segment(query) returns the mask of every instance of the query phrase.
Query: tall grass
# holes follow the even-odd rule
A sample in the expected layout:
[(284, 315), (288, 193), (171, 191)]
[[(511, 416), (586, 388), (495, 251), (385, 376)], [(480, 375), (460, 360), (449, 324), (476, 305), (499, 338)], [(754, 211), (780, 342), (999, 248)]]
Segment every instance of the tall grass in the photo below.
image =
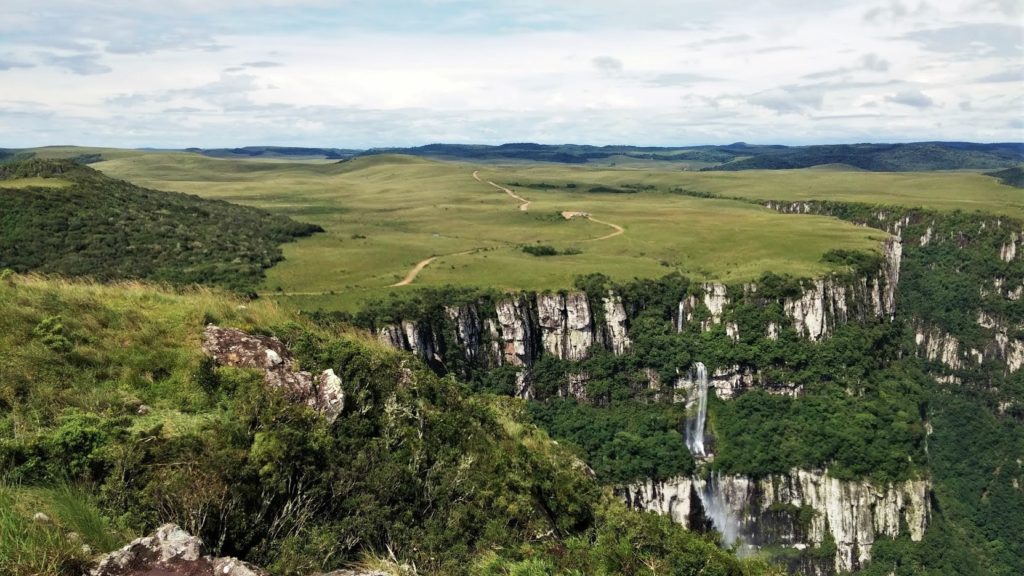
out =
[[(0, 574), (6, 576), (81, 575), (94, 554), (115, 549), (127, 542), (127, 536), (102, 517), (89, 495), (84, 491), (66, 484), (51, 488), (27, 488), (0, 481)], [(33, 518), (37, 512), (47, 515), (48, 521), (38, 521)]]

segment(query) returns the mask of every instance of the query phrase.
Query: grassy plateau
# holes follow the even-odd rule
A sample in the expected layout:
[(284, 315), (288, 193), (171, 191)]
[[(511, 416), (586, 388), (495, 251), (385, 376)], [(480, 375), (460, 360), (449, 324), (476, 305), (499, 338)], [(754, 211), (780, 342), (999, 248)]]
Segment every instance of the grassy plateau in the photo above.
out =
[[(256, 206), (322, 226), (328, 232), (284, 247), (286, 260), (270, 270), (261, 292), (304, 308), (355, 309), (368, 298), (418, 286), (452, 285), (537, 290), (569, 287), (577, 275), (600, 272), (618, 280), (662, 276), (675, 270), (696, 278), (738, 281), (753, 279), (767, 271), (802, 276), (823, 274), (831, 268), (820, 257), (835, 248), (871, 250), (882, 240), (881, 233), (825, 217), (787, 217), (745, 201), (703, 198), (677, 193), (679, 188), (707, 190), (723, 194), (742, 190), (733, 174), (583, 168), (554, 165), (483, 166), (388, 155), (358, 158), (343, 163), (225, 160), (184, 153), (139, 153), (92, 165), (111, 176), (156, 189), (179, 191)], [(536, 256), (522, 250), (530, 244), (555, 247), (556, 256)], [(434, 257), (406, 286), (395, 286), (421, 261)], [(508, 188), (531, 203), (526, 210), (500, 187)], [(779, 183), (768, 197), (783, 197), (784, 183)], [(566, 219), (564, 211), (590, 214)], [(745, 176), (755, 183), (762, 175)]]

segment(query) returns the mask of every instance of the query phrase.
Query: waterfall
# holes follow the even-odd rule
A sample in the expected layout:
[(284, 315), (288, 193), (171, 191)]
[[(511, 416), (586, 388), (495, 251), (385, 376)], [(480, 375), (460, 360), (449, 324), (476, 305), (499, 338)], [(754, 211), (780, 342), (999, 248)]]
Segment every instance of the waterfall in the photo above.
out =
[(697, 456), (706, 456), (704, 441), (704, 434), (706, 421), (708, 385), (707, 372), (705, 365), (698, 361), (695, 365), (696, 377), (695, 383), (698, 396), (697, 401), (698, 411), (696, 417), (688, 422), (686, 430), (686, 444), (692, 455)]
[(684, 319), (685, 311), (684, 302), (685, 301), (681, 300), (678, 305), (678, 314), (677, 318), (676, 329), (677, 333), (682, 333), (684, 325)]
[(721, 534), (724, 546), (732, 547), (738, 539), (740, 529), (738, 519), (732, 515), (725, 497), (721, 489), (720, 472), (713, 472), (709, 477), (702, 489), (698, 491), (698, 496), (704, 509), (705, 515), (712, 523), (715, 529)]
[[(738, 519), (732, 514), (725, 496), (721, 488), (720, 473), (714, 471), (704, 483), (695, 477), (694, 482), (700, 487), (697, 493), (706, 516), (715, 528), (722, 536), (723, 544), (728, 547), (734, 546), (738, 540), (740, 528)], [(697, 414), (686, 423), (686, 444), (693, 457), (708, 457), (705, 447), (705, 432), (707, 413), (707, 401), (709, 385), (706, 366), (700, 362), (696, 362), (691, 372), (690, 378), (697, 393)]]

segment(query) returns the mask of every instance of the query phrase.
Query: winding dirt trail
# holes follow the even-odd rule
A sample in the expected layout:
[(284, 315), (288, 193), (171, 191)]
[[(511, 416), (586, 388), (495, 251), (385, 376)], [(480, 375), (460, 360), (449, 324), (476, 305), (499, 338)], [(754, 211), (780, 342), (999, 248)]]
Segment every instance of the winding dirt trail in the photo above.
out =
[(604, 236), (589, 240), (590, 241), (599, 241), (622, 235), (625, 231), (622, 226), (609, 222), (598, 219), (588, 215), (587, 219), (593, 222), (601, 224), (613, 228), (614, 231)]
[[(517, 194), (513, 191), (498, 184), (492, 181), (486, 181), (486, 183), (504, 192), (516, 200), (520, 201), (519, 209), (522, 211), (527, 211), (530, 204), (530, 201)], [(479, 176), (479, 170), (473, 172), (473, 178), (479, 182), (485, 182)]]
[[(567, 211), (560, 212), (564, 218), (568, 220), (577, 217), (582, 217), (599, 224), (613, 228), (613, 232), (603, 236), (586, 240), (588, 242), (606, 240), (624, 234), (625, 230), (622, 226), (595, 218), (589, 212)], [(475, 180), (482, 183), (486, 183), (507, 193), (507, 194), (521, 202), (519, 209), (527, 212), (530, 202), (509, 189), (499, 185), (491, 181), (485, 181), (479, 177), (479, 170), (475, 170), (472, 175)]]
[(436, 259), (451, 256), (456, 256), (470, 254), (478, 249), (466, 250), (468, 251), (433, 256), (423, 260), (416, 264), (407, 274), (402, 280), (389, 286), (390, 287), (397, 287), (409, 285), (414, 281), (418, 274)]

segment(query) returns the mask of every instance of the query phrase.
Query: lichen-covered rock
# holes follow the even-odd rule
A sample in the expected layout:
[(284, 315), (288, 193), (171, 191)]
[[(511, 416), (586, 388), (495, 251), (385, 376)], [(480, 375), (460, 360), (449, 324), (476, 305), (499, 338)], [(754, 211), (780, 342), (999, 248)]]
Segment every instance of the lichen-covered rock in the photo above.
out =
[(318, 376), (316, 392), (306, 401), (309, 406), (319, 411), (332, 423), (344, 409), (345, 396), (341, 379), (331, 368), (323, 372)]
[(340, 413), (344, 403), (344, 396), (340, 379), (331, 369), (314, 378), (310, 372), (298, 371), (294, 357), (277, 338), (259, 335), (251, 335), (236, 329), (219, 327), (211, 324), (204, 327), (202, 348), (218, 365), (263, 370), (265, 384), (269, 387), (282, 390), (287, 398), (293, 402), (306, 404), (333, 422)]
[(101, 557), (96, 566), (91, 572), (92, 576), (269, 576), (266, 571), (234, 558), (215, 558), (203, 555), (203, 545), (201, 541), (174, 524), (164, 524), (151, 535), (136, 539), (122, 548)]

